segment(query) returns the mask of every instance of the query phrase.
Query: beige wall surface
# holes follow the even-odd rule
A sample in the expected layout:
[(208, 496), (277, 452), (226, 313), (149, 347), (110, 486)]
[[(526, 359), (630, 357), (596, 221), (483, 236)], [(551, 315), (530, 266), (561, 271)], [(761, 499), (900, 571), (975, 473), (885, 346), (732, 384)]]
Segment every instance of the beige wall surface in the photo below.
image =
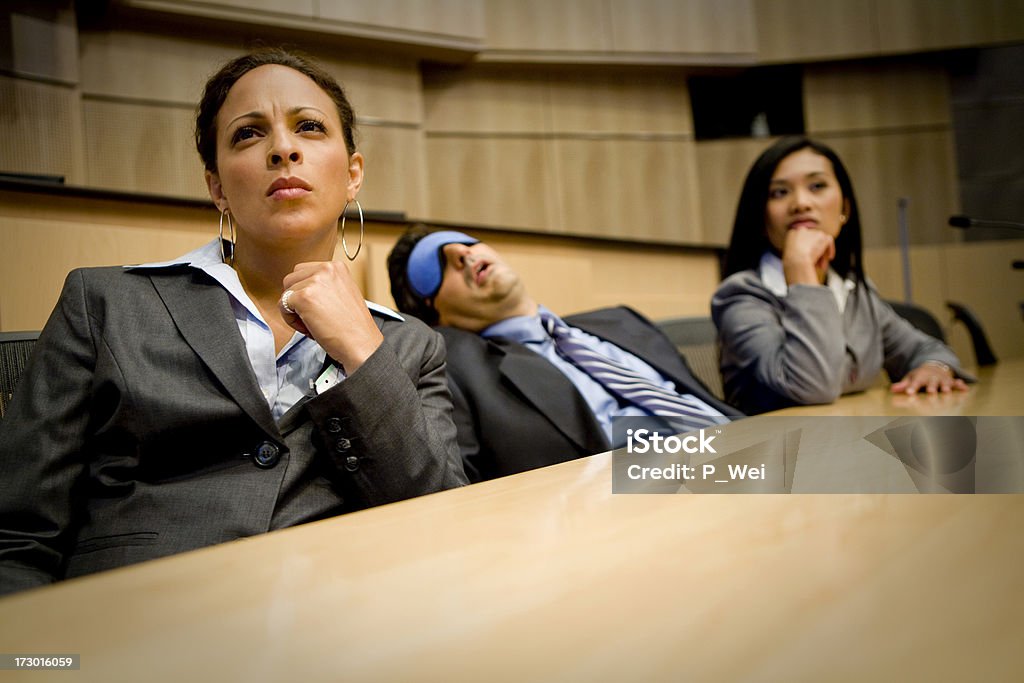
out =
[(844, 2), (833, 0), (755, 0), (755, 9), (759, 58), (768, 61), (801, 61), (839, 56), (868, 56), (879, 51), (876, 29), (876, 11), (872, 0), (857, 2)]
[[(127, 264), (171, 259), (207, 242), (216, 235), (217, 215), (213, 208), (188, 208), (0, 191), (0, 331), (40, 329), (51, 311), (67, 272), (78, 267)], [(718, 256), (709, 252), (468, 228), (468, 232), (494, 246), (522, 276), (533, 297), (562, 315), (608, 305), (630, 305), (653, 319), (708, 315), (710, 298), (718, 284)], [(951, 343), (962, 358), (973, 358), (964, 327), (952, 324), (946, 301), (964, 303), (980, 318), (998, 357), (1024, 356), (1024, 319), (1019, 306), (1024, 302), (1024, 275), (1010, 268), (1011, 260), (1024, 258), (1024, 241), (918, 246), (911, 251), (911, 282), (915, 302), (928, 308), (944, 325)], [(405, 227), (401, 224), (367, 223), (366, 249), (350, 267), (367, 298), (393, 307), (385, 257)], [(903, 278), (900, 251), (895, 247), (865, 249), (866, 270), (885, 298), (903, 299)], [(348, 237), (350, 248), (355, 245), (353, 231)], [(340, 248), (334, 258), (344, 259)]]
[(564, 234), (690, 245), (704, 243), (699, 212), (698, 178), (688, 95), (681, 75), (675, 70), (621, 68), (569, 70), (559, 67), (530, 68), (487, 65), (433, 70), (424, 74), (425, 132), (429, 158), (427, 216), (432, 220)]
[[(558, 0), (382, 0), (370, 3), (334, 0), (121, 0), (116, 4), (165, 17), (186, 18), (267, 29), (285, 28), (335, 37), (366, 39), (406, 45), (457, 60), (634, 63), (738, 63), (800, 61), (872, 56), (1000, 43), (1024, 39), (1024, 5), (1021, 0)], [(21, 6), (30, 0), (10, 0)]]
[[(380, 42), (375, 45), (289, 33), (298, 45), (308, 44), (329, 71), (345, 83), (362, 126), (358, 144), (367, 158), (367, 184), (360, 203), (368, 210), (403, 212), (410, 219), (661, 244), (725, 245), (740, 181), (765, 139), (695, 140), (687, 80), (691, 72), (676, 65), (471, 63), (439, 65)], [(211, 29), (204, 14), (195, 14), (187, 31), (157, 29), (152, 22), (113, 21), (76, 29), (73, 8), (41, 15), (23, 1), (4, 11), (11, 31), (45, 38), (42, 44), (14, 43), (10, 75), (0, 74), (0, 113), (8, 135), (0, 136), (0, 172), (63, 176), (70, 185), (200, 199), (207, 193), (191, 138), (194, 107), (208, 73), (259, 36), (248, 23), (232, 31)], [(867, 245), (894, 246), (895, 200), (909, 197), (912, 242), (924, 244), (950, 241), (943, 220), (959, 209), (947, 74), (938, 61), (902, 59), (807, 63), (803, 77), (806, 130), (837, 147), (852, 169), (861, 201)], [(861, 40), (850, 27), (879, 11), (875, 3), (787, 0), (689, 0), (685, 2), (597, 0), (564, 3), (434, 0), (440, 18), (465, 10), (466, 26), (451, 31), (498, 45), (535, 49), (523, 40), (554, 41), (542, 32), (565, 25), (603, 42), (572, 47), (572, 31), (564, 35), (565, 50), (694, 49), (729, 26), (737, 34), (727, 51), (754, 49), (754, 19), (762, 34), (774, 20), (791, 27), (842, 24), (842, 40)], [(323, 4), (308, 9), (338, 21), (383, 25), (387, 12)], [(438, 31), (425, 17), (393, 0), (395, 30)], [(267, 0), (254, 16), (309, 14), (299, 6)], [(978, 4), (979, 25), (1011, 12), (1013, 3)], [(185, 16), (196, 3), (132, 1), (140, 7), (173, 6)], [(221, 0), (203, 4), (226, 12), (241, 4)]]
[(586, 60), (599, 56), (608, 61), (685, 61), (695, 55), (717, 56), (721, 59), (733, 56), (744, 56), (749, 61), (757, 50), (751, 0), (563, 0), (557, 3), (538, 0), (485, 0), (485, 17), (484, 60)]
[(808, 61), (951, 49), (1024, 40), (1024, 0), (755, 0), (756, 32), (760, 59), (767, 62)]
[[(0, 190), (0, 331), (41, 329), (54, 305), (67, 274), (72, 268), (152, 262), (175, 258), (211, 240), (217, 233), (218, 215), (212, 208), (189, 208)], [(534, 297), (562, 315), (606, 305), (627, 304), (653, 318), (708, 314), (708, 303), (717, 281), (717, 258), (713, 253), (681, 249), (656, 248), (485, 230), (468, 231), (496, 247), (521, 274)], [(349, 266), (367, 298), (393, 307), (385, 258), (406, 225), (367, 222), (365, 250)], [(348, 247), (355, 248), (358, 222), (351, 218), (346, 225)], [(345, 260), (341, 248), (336, 249), (335, 260)]]
[[(362, 208), (404, 214), (408, 220), (467, 227), (500, 244), (542, 299), (561, 312), (625, 302), (656, 318), (705, 313), (718, 276), (713, 248), (727, 244), (742, 178), (770, 138), (695, 140), (687, 80), (697, 64), (802, 63), (806, 130), (838, 149), (853, 175), (875, 280), (887, 284), (898, 239), (896, 201), (907, 197), (915, 267), (915, 293), (943, 318), (943, 300), (964, 298), (992, 328), (1002, 354), (1022, 353), (1017, 318), (1005, 311), (1018, 300), (1019, 272), (1004, 272), (1009, 246), (963, 246), (944, 221), (959, 209), (948, 75), (941, 61), (914, 51), (1024, 40), (1024, 0), (896, 0), (725, 0), (573, 0), (569, 2), (434, 0), (429, 4), (395, 0), (359, 9), (350, 3), (124, 0), (140, 13), (78, 26), (72, 0), (47, 5), (16, 0), (0, 8), (0, 31), (8, 33), (10, 50), (0, 55), (0, 172), (63, 176), (69, 185), (197, 199), (207, 195), (191, 134), (193, 111), (203, 83), (214, 67), (259, 39), (307, 47), (346, 87), (358, 114), (357, 145), (367, 158)], [(0, 222), (4, 287), (0, 292), (0, 328), (39, 327), (70, 267), (170, 258), (212, 237), (213, 219), (204, 211), (125, 201), (123, 206), (70, 199), (15, 198), (8, 192)], [(370, 236), (366, 262), (355, 266), (370, 297), (390, 302), (382, 260), (400, 228), (382, 224)], [(422, 47), (432, 41), (462, 53), (438, 61)], [(961, 276), (981, 271), (996, 278)]]

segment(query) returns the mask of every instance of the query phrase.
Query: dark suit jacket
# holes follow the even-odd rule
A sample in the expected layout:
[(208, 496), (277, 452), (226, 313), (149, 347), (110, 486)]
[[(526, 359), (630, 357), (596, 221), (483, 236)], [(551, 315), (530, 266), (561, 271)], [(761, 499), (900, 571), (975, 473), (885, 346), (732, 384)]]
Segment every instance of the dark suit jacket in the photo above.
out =
[[(439, 327), (448, 348), (448, 376), (453, 399), (460, 451), (471, 482), (519, 472), (609, 450), (609, 443), (587, 404), (570, 380), (542, 356), (513, 341), (486, 338), (454, 328)], [(638, 356), (676, 384), (679, 393), (692, 393), (728, 416), (742, 416), (735, 409), (718, 400), (692, 373), (670, 340), (651, 322), (628, 307), (602, 309), (565, 318), (566, 322)]]
[(414, 318), (405, 322), (373, 313), (386, 341), (355, 373), (323, 394), (299, 403), (276, 423), (256, 381), (225, 290), (202, 272), (181, 266), (149, 270), (101, 268), (72, 271), (0, 428), (0, 593), (265, 532), (277, 528), (466, 483), (458, 453), (445, 372), (443, 340)]

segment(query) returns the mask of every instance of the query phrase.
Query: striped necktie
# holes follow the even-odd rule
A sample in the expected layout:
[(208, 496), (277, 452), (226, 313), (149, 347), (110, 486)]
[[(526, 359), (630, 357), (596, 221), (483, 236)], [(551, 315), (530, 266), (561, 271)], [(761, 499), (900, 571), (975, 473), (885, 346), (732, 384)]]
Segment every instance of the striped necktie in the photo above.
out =
[(680, 394), (662, 387), (631, 369), (592, 349), (584, 340), (571, 336), (569, 327), (560, 319), (543, 310), (540, 314), (542, 324), (553, 340), (557, 351), (561, 356), (578, 367), (618, 399), (638, 407), (655, 416), (671, 418), (674, 423), (681, 423), (687, 431), (725, 422), (729, 420), (715, 409), (691, 394)]

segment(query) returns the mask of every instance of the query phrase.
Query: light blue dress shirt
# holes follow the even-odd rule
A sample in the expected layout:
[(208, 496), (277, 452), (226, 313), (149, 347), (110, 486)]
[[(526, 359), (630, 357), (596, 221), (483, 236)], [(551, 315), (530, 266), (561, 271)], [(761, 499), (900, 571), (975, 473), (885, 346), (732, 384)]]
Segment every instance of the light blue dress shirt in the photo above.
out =
[[(564, 358), (558, 353), (554, 342), (542, 325), (540, 311), (552, 315), (545, 307), (539, 306), (538, 316), (518, 316), (499, 321), (480, 332), (482, 337), (507, 339), (519, 343), (548, 360), (570, 380), (587, 403), (610, 443), (613, 443), (612, 420), (619, 417), (647, 417), (651, 414), (635, 405), (623, 405), (599, 383), (574, 364)], [(654, 368), (641, 359), (617, 346), (570, 325), (566, 324), (572, 337), (581, 340), (594, 350), (634, 371), (655, 384), (674, 393), (678, 393), (674, 383), (666, 379)], [(688, 395), (712, 416), (722, 416), (719, 411), (692, 395)], [(723, 421), (729, 421), (723, 416)]]
[[(279, 420), (286, 412), (303, 398), (316, 392), (313, 384), (324, 368), (326, 353), (314, 339), (296, 331), (280, 352), (276, 352), (273, 332), (243, 288), (235, 270), (223, 262), (217, 238), (209, 243), (175, 260), (126, 267), (133, 269), (151, 269), (185, 265), (202, 271), (218, 282), (229, 294), (237, 325), (258, 383), (275, 420)], [(385, 307), (366, 302), (369, 308), (402, 321), (401, 316)], [(344, 369), (339, 369), (339, 381), (345, 378)]]

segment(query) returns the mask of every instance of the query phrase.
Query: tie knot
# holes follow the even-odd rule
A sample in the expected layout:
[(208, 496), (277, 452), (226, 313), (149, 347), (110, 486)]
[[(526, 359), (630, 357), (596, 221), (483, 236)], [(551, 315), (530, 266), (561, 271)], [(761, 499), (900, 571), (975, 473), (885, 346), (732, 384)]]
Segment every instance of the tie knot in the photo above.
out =
[(552, 337), (563, 336), (568, 330), (564, 323), (558, 319), (555, 315), (547, 311), (541, 311), (539, 314), (542, 325), (546, 332)]

